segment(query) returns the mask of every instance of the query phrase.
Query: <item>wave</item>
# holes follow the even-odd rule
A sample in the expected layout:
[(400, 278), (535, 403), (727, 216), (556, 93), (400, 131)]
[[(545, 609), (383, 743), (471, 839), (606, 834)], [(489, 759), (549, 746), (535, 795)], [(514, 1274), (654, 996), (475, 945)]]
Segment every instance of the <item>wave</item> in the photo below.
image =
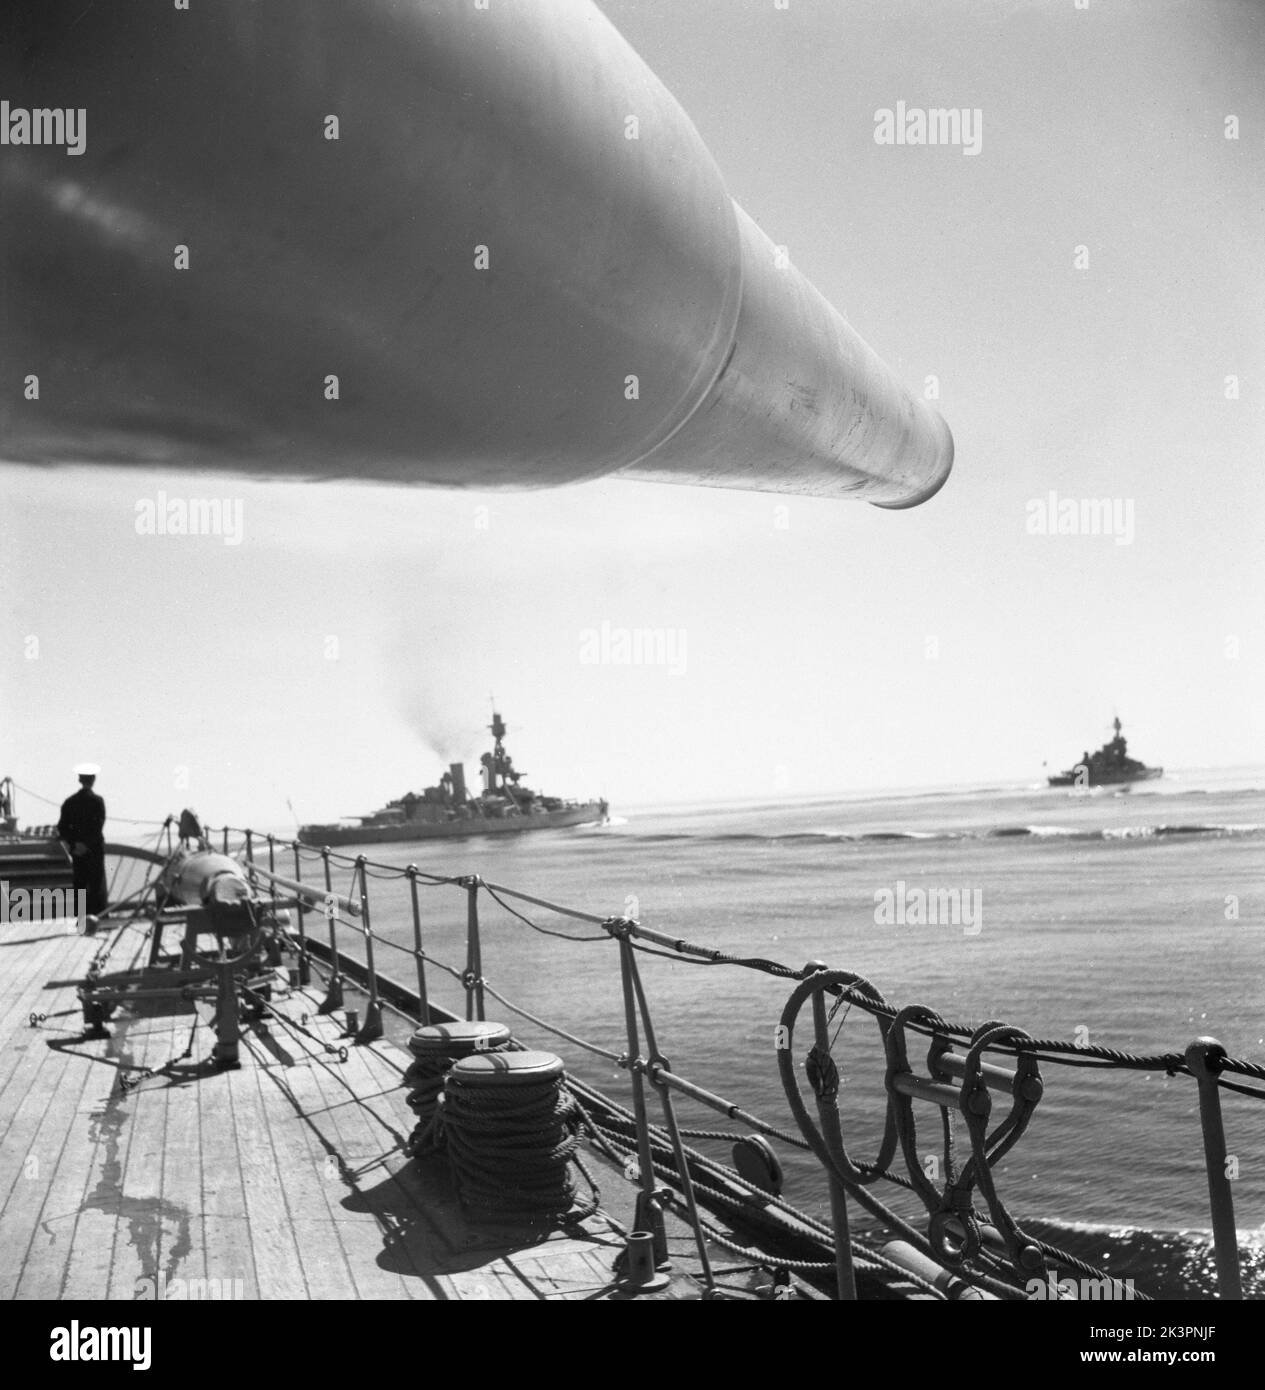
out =
[(840, 843), (859, 842), (920, 841), (962, 838), (963, 832), (943, 831), (892, 831), (848, 832), (833, 830), (812, 830), (774, 834), (754, 832), (733, 832), (701, 835), (688, 837), (717, 842)]
[[(1055, 1219), (1024, 1220), (1024, 1228), (1035, 1236), (1099, 1267), (1106, 1266), (1116, 1278), (1135, 1278), (1137, 1289), (1160, 1299), (1206, 1299), (1215, 1297), (1217, 1287), (1214, 1249), (1210, 1230), (1197, 1228), (1163, 1229)], [(1237, 1231), (1244, 1291), (1247, 1298), (1260, 1298), (1265, 1289), (1265, 1253), (1260, 1230)]]
[[(1161, 1300), (1201, 1300), (1215, 1298), (1217, 1283), (1212, 1232), (1203, 1228), (1169, 1229), (1046, 1218), (1025, 1217), (1021, 1223), (1025, 1232), (1120, 1279), (1133, 1281), (1136, 1291)], [(1260, 1298), (1265, 1291), (1265, 1248), (1260, 1230), (1239, 1229), (1238, 1238), (1244, 1293), (1249, 1298)], [(881, 1228), (862, 1227), (866, 1234), (881, 1237)], [(1061, 1277), (1078, 1277), (1074, 1270), (1067, 1270)], [(1081, 1297), (1102, 1298), (1102, 1294), (1088, 1293)]]
[(1086, 842), (1183, 837), (1237, 838), (1265, 834), (1265, 825), (1254, 824), (1204, 823), (1166, 824), (1082, 828), (1053, 825), (1001, 826), (979, 831), (963, 832), (967, 838), (1013, 838), (1063, 839)]
[(1019, 839), (1101, 842), (1179, 838), (1242, 838), (1265, 835), (1265, 825), (1254, 823), (1198, 823), (1131, 825), (1086, 828), (1044, 824), (1006, 825), (967, 829), (846, 831), (827, 829), (777, 833), (743, 832), (706, 833), (664, 832), (636, 836), (637, 844), (686, 841), (717, 843), (822, 844), (838, 843), (875, 844), (895, 842), (935, 842)]

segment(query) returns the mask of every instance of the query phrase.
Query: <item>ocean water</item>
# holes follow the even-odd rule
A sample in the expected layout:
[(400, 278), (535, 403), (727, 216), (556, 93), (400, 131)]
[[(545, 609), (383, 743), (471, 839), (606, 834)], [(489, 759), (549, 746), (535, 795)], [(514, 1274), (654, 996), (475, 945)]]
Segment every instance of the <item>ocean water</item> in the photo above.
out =
[[(1012, 787), (633, 812), (609, 826), (492, 839), (363, 847), (371, 861), (447, 875), (467, 874), (602, 916), (623, 915), (693, 943), (798, 967), (813, 959), (863, 975), (892, 1003), (928, 1005), (953, 1022), (1003, 1021), (1041, 1038), (1084, 1041), (1135, 1054), (1180, 1053), (1195, 1036), (1214, 1035), (1233, 1057), (1265, 1063), (1265, 770), (1183, 774), (1127, 790), (1071, 791)], [(1212, 1288), (1207, 1197), (1195, 1084), (1190, 1077), (1046, 1065), (1045, 1093), (1025, 1136), (995, 1169), (998, 1192), (1012, 1214), (1035, 1231), (1168, 1297), (1206, 1294)], [(741, 968), (643, 956), (640, 961), (660, 1047), (678, 1073), (788, 1129), (795, 1129), (778, 1076), (773, 1032), (794, 983)], [(512, 904), (539, 926), (592, 940), (564, 940), (536, 932), (482, 894), (483, 969), (488, 981), (511, 1001), (614, 1053), (626, 1047), (616, 947), (601, 931), (520, 902)], [(854, 1158), (874, 1159), (886, 1110), (876, 1023), (855, 1007), (833, 1020), (844, 1140)], [(1253, 1292), (1265, 1297), (1259, 1246), (1265, 1217), (1265, 1103), (1222, 1092), (1229, 1151), (1239, 1161), (1234, 1198)], [(464, 964), (465, 896), (454, 887), (420, 889), (426, 952), (459, 971)], [(511, 1023), (522, 1040), (560, 1053), (573, 1071), (613, 1093), (628, 1094), (625, 1072), (520, 1020), (490, 998), (487, 1015)], [(411, 908), (401, 882), (370, 880), (374, 932), (404, 945), (412, 943)], [(789, 1200), (825, 1215), (827, 1191), (815, 1158), (781, 1145)], [(970, 920), (912, 921), (920, 894), (957, 890)], [(460, 1012), (464, 1000), (457, 982), (432, 964), (427, 980), (435, 1000)], [(938, 1112), (916, 1106), (924, 1153), (938, 1151)], [(378, 967), (411, 982), (413, 961), (379, 945)], [(698, 1128), (726, 1128), (721, 1117), (686, 1103), (679, 1118)], [(918, 1214), (917, 1201), (882, 1184), (876, 1190), (906, 1218)], [(873, 1227), (868, 1214), (854, 1213), (854, 1230)], [(915, 1070), (926, 1050), (910, 1035)], [(795, 1040), (809, 1036), (807, 1010)]]

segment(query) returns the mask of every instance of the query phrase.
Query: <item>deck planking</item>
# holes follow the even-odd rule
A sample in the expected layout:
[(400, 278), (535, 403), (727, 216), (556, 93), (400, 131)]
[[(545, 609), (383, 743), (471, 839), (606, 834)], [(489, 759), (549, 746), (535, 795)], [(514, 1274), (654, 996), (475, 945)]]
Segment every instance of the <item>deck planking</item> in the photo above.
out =
[[(0, 1296), (113, 1300), (223, 1293), (250, 1299), (588, 1300), (609, 1294), (618, 1241), (597, 1221), (591, 1235), (556, 1232), (546, 1239), (467, 1222), (440, 1159), (414, 1164), (401, 1149), (415, 1122), (400, 1081), (410, 1057), (387, 1040), (354, 1047), (341, 1035), (343, 1018), (316, 1015), (316, 992), (279, 993), (275, 1007), (296, 1025), (303, 1014), (310, 1038), (278, 1021), (244, 1027), (239, 1070), (211, 1070), (211, 1003), (200, 1001), (192, 1056), (183, 1060), (196, 1006), (180, 999), (128, 1002), (109, 1020), (107, 1039), (84, 1038), (76, 988), (106, 937), (84, 938), (62, 923), (19, 923), (0, 927), (0, 1037), (8, 1041), (0, 1069)], [(122, 934), (104, 973), (139, 967), (147, 952), (142, 930)], [(149, 971), (146, 984), (169, 985), (168, 971)], [(346, 1045), (345, 1062), (324, 1051)], [(30, 1012), (49, 1015), (32, 1029)], [(124, 1090), (120, 1078), (140, 1078)]]

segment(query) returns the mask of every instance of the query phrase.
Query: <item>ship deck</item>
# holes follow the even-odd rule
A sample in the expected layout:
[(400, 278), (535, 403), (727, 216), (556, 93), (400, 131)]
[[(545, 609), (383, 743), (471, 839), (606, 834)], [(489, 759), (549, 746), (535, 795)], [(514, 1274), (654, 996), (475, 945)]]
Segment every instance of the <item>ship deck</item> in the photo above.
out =
[[(298, 990), (277, 1006), (315, 1034), (315, 1042), (276, 1024), (244, 1028), (240, 1070), (211, 1070), (210, 1026), (195, 1026), (195, 1006), (187, 1000), (146, 1001), (118, 1009), (108, 1026), (111, 1037), (85, 1038), (76, 988), (107, 934), (80, 936), (71, 922), (9, 922), (0, 928), (0, 1298), (132, 1300), (139, 1297), (228, 1296), (250, 1299), (592, 1300), (624, 1297), (611, 1276), (623, 1242), (601, 1215), (544, 1236), (465, 1220), (441, 1158), (410, 1162), (401, 1150), (414, 1122), (400, 1079), (410, 1057), (388, 1040), (348, 1048), (346, 1062), (327, 1056), (324, 1043), (340, 1044), (341, 1021), (314, 1014), (320, 997)], [(658, 1299), (700, 1298), (682, 1227), (670, 1233), (675, 1274)], [(147, 940), (140, 930), (124, 931), (105, 968), (105, 974), (141, 966)], [(611, 1172), (603, 1182), (604, 1208), (630, 1225), (630, 1189)], [(212, 1005), (197, 1005), (206, 1025)], [(142, 1076), (125, 1090), (120, 1078)]]

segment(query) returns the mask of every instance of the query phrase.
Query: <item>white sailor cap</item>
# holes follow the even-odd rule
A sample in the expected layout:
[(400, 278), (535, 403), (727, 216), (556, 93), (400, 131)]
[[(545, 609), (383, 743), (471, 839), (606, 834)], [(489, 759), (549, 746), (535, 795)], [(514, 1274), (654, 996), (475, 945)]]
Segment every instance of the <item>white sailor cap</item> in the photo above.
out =
[(90, 776), (95, 777), (100, 774), (100, 766), (94, 763), (82, 763), (75, 766), (74, 770), (74, 774), (78, 777)]

